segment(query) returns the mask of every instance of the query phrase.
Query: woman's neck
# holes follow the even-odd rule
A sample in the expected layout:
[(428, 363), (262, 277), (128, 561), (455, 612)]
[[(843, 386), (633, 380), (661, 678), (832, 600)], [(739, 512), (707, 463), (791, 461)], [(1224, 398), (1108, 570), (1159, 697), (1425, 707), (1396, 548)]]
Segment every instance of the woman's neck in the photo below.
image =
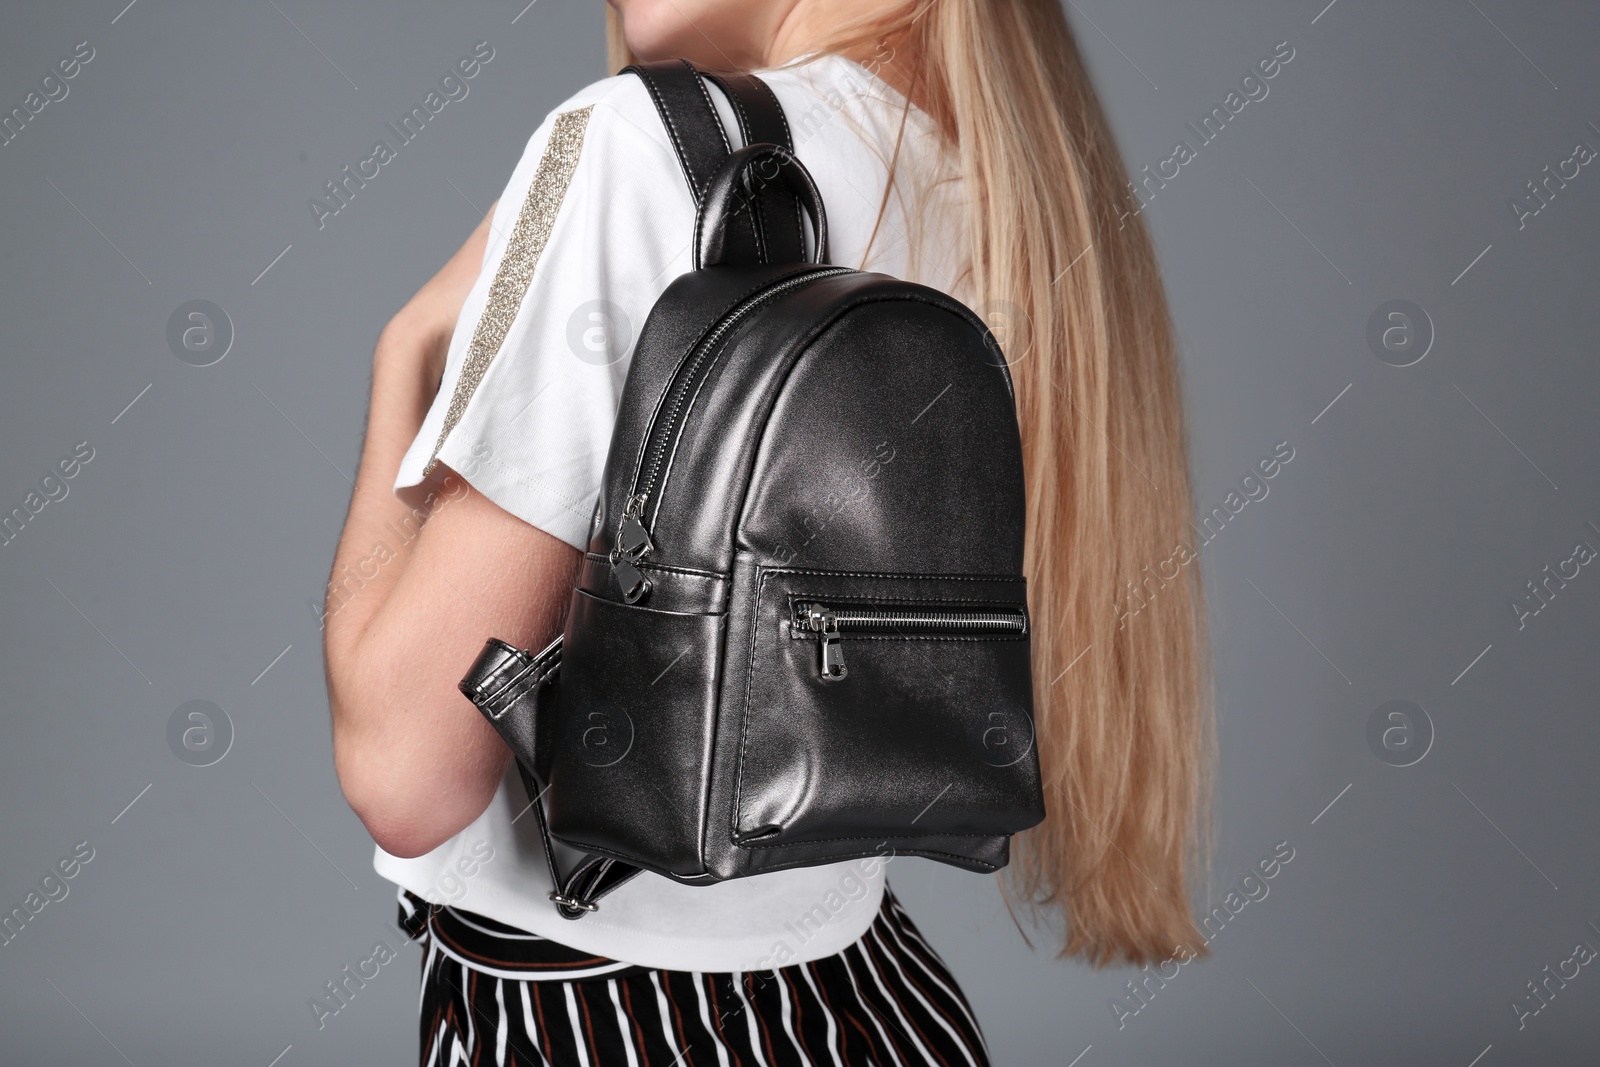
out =
[[(905, 0), (797, 0), (780, 19), (762, 63), (765, 68), (777, 67), (818, 50), (830, 50), (838, 25), (880, 13), (887, 14), (902, 6)], [(913, 80), (911, 73), (912, 58), (903, 48), (882, 50), (879, 42), (864, 42), (853, 47), (838, 49), (839, 53), (869, 69), (872, 73), (904, 96), (910, 96)]]

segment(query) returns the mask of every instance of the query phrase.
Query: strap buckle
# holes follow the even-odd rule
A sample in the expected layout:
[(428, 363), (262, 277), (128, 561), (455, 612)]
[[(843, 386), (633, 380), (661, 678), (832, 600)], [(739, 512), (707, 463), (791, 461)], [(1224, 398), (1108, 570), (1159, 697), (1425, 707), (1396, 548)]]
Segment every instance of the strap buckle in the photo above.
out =
[(599, 903), (583, 900), (579, 898), (566, 896), (552, 889), (548, 895), (549, 899), (557, 905), (583, 910), (589, 912), (595, 912), (599, 910)]

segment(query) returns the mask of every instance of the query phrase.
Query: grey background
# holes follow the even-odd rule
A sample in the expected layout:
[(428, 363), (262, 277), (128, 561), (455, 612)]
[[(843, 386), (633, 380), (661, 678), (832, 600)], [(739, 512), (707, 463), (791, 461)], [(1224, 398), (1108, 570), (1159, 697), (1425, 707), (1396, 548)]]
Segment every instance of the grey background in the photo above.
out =
[[(1277, 42), (1290, 41), (1296, 58), (1149, 206), (1181, 339), (1200, 502), (1207, 511), (1280, 440), (1296, 457), (1202, 553), (1216, 635), (1221, 758), (1215, 896), (1286, 840), (1296, 857), (1215, 939), (1213, 960), (1188, 966), (1121, 1028), (1111, 1003), (1131, 974), (1060, 962), (1022, 943), (991, 880), (907, 859), (890, 879), (968, 989), (999, 1064), (1546, 1064), (1592, 1062), (1600, 1027), (1600, 977), (1590, 965), (1520, 1031), (1510, 1001), (1582, 941), (1600, 947), (1595, 785), (1600, 577), (1589, 566), (1521, 630), (1509, 602), (1581, 540), (1600, 547), (1594, 344), (1600, 167), (1592, 163), (1520, 231), (1507, 199), (1583, 140), (1600, 146), (1600, 11), (1573, 2), (1080, 0), (1069, 10), (1132, 169), (1154, 163)], [(0, 727), (0, 910), (10, 910), (81, 840), (95, 857), (0, 955), (0, 1059), (7, 1063), (409, 1063), (414, 1050), (417, 949), (409, 948), (320, 1032), (305, 1001), (392, 932), (392, 889), (370, 870), (371, 842), (343, 803), (331, 768), (317, 626), (306, 601), (319, 596), (351, 487), (376, 331), (473, 228), (546, 110), (602, 71), (601, 5), (566, 0), (354, 3), (73, 2), (8, 6), (0, 19), (0, 109), (8, 110), (83, 39), (97, 55), (0, 156), (0, 320), (4, 325), (0, 507), (9, 511), (81, 440), (95, 457), (14, 541), (0, 548), (5, 712)], [(469, 90), (319, 232), (305, 203), (483, 39), (496, 51)], [(191, 298), (225, 307), (238, 334), (225, 360), (195, 369), (167, 350), (167, 316)], [(1389, 367), (1366, 347), (1367, 316), (1393, 298), (1425, 307), (1438, 338), (1416, 366)], [(1437, 736), (1421, 763), (1396, 769), (1367, 748), (1367, 718), (1392, 698), (1425, 707)], [(167, 749), (168, 716), (195, 698), (223, 706), (237, 734), (223, 761), (195, 769)]]

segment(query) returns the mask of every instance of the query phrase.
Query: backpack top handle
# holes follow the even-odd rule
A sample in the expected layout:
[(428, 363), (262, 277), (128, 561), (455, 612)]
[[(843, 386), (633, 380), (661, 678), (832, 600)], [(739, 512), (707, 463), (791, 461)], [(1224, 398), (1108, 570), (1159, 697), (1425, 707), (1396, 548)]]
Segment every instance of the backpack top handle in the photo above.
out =
[(746, 215), (759, 201), (763, 190), (777, 182), (784, 182), (810, 217), (815, 238), (811, 262), (820, 265), (828, 262), (826, 214), (820, 193), (810, 173), (788, 149), (776, 144), (760, 143), (746, 146), (732, 153), (710, 180), (698, 208), (694, 240), (694, 266), (696, 270), (723, 264), (729, 260), (729, 232), (733, 221)]

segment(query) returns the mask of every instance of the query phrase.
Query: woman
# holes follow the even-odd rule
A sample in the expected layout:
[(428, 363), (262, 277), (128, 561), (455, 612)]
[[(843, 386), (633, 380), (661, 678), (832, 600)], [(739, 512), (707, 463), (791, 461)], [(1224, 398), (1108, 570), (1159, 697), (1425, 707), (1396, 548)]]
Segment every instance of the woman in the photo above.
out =
[[(612, 893), (601, 913), (567, 923), (550, 908), (535, 827), (505, 746), (454, 686), (488, 635), (539, 648), (558, 632), (602, 471), (632, 336), (664, 286), (689, 266), (693, 205), (660, 122), (639, 79), (620, 75), (580, 91), (542, 123), (490, 217), (384, 330), (378, 344), (362, 469), (330, 582), (326, 648), (337, 769), (347, 798), (379, 845), (375, 867), (400, 886), (404, 921), (427, 937), (421, 1024), (424, 1062), (569, 1063), (987, 1063), (982, 1037), (959, 987), (884, 887), (884, 863), (860, 861), (690, 888), (647, 873)], [(969, 302), (999, 333), (1015, 382), (1028, 486), (1027, 548), (1039, 742), (1050, 818), (1018, 841), (1009, 882), (1035, 918), (1060, 918), (1063, 952), (1100, 965), (1204, 952), (1188, 905), (1209, 740), (1199, 573), (1189, 552), (1175, 574), (1150, 570), (1186, 542), (1191, 505), (1178, 381), (1157, 264), (1105, 121), (1056, 0), (612, 0), (612, 61), (685, 56), (704, 68), (759, 70), (779, 98), (828, 208), (833, 261), (924, 282)]]

